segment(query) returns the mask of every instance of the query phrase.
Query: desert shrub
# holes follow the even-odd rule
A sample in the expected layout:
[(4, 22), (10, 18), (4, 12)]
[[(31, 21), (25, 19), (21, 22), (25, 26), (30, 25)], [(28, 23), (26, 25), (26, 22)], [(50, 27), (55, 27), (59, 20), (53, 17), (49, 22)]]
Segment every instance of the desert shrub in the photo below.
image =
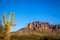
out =
[(41, 39), (46, 40), (60, 40), (60, 37), (57, 35), (52, 35), (48, 34), (50, 35), (45, 35), (40, 38), (40, 40), (43, 40)]
[(11, 35), (11, 40), (60, 40), (60, 36), (56, 35), (47, 35), (43, 34), (41, 35), (31, 34), (29, 35)]

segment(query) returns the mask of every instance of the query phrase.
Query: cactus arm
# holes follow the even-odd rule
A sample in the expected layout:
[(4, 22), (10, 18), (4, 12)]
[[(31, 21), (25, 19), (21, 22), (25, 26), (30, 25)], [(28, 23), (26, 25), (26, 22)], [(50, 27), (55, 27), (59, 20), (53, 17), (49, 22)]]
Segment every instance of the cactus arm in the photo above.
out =
[(11, 11), (11, 18), (12, 16), (11, 21), (13, 25), (14, 22), (14, 15)]
[(12, 16), (11, 21), (12, 25), (15, 26), (17, 24), (14, 24), (14, 15), (11, 11), (11, 18)]
[(6, 18), (6, 14), (4, 12), (2, 19), (2, 21), (5, 23), (3, 24), (7, 24)]
[(8, 18), (8, 22), (10, 22), (11, 14), (10, 15)]

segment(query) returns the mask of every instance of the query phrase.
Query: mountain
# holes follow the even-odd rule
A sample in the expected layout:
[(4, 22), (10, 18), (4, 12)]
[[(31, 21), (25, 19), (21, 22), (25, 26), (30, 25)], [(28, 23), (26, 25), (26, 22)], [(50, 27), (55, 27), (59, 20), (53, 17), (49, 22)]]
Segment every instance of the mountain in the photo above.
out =
[(55, 32), (60, 34), (60, 24), (57, 24), (52, 27), (52, 28)]
[(32, 22), (27, 24), (26, 27), (23, 28), (13, 33), (18, 34), (31, 33), (32, 31), (32, 33), (36, 32), (37, 33), (60, 33), (60, 24), (52, 25), (50, 23), (46, 22), (41, 22), (35, 21), (37, 22)]

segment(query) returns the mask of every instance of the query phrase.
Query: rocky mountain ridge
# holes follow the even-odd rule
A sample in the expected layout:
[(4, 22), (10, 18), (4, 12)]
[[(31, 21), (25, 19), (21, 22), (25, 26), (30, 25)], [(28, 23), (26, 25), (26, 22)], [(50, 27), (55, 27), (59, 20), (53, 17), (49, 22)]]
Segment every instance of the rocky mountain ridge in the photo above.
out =
[(56, 33), (60, 33), (60, 24), (52, 25), (50, 23), (46, 22), (41, 22), (35, 21), (37, 22), (32, 22), (27, 24), (26, 27), (19, 30), (15, 32), (16, 34), (19, 33), (19, 34), (26, 33), (33, 32), (46, 33), (50, 33), (55, 32)]

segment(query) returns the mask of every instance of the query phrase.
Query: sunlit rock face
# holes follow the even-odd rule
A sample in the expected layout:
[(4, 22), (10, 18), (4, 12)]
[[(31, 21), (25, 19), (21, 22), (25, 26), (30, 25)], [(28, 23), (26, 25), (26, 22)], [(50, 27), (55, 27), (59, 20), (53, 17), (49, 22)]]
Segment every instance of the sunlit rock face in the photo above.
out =
[(29, 23), (27, 26), (29, 30), (36, 31), (46, 31), (44, 30), (49, 31), (47, 30), (51, 31), (52, 29), (50, 26), (50, 24), (46, 22), (31, 22), (33, 23)]

